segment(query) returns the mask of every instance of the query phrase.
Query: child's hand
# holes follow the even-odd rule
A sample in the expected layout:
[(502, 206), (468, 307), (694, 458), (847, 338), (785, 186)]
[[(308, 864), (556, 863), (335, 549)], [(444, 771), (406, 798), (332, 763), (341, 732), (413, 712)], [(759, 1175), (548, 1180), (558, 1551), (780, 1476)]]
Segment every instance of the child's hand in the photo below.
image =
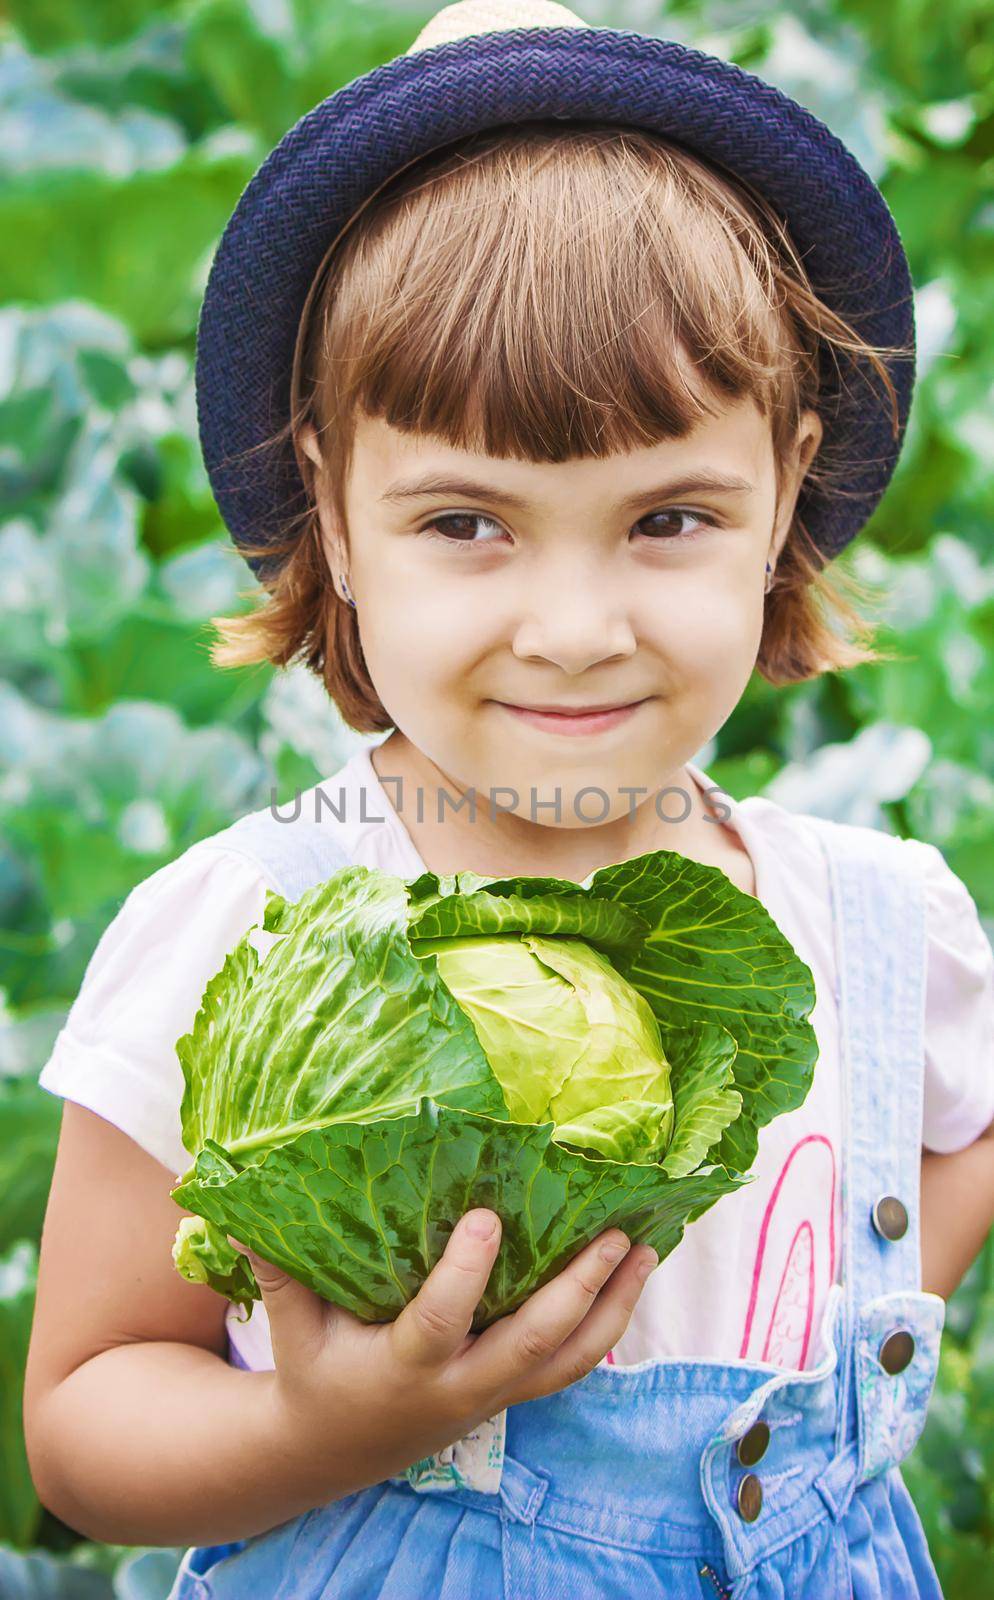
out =
[(269, 1318), (276, 1370), (273, 1390), (274, 1424), (281, 1454), (312, 1465), (318, 1504), (380, 1481), (458, 1439), (504, 1407), (560, 1390), (589, 1373), (623, 1334), (657, 1255), (647, 1246), (632, 1247), (619, 1229), (605, 1231), (517, 1310), (476, 1336), (469, 1329), (497, 1255), (501, 1234), (499, 1218), (488, 1209), (467, 1212), (452, 1233), (444, 1253), (416, 1296), (393, 1322), (369, 1325), (326, 1301), (272, 1265), (250, 1255)]

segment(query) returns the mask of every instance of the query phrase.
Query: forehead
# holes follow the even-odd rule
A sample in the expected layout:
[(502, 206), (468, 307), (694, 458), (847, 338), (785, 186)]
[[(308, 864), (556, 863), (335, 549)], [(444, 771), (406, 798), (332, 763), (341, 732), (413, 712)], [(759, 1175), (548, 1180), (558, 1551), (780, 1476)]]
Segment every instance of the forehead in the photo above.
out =
[(472, 472), (523, 496), (565, 488), (581, 494), (603, 484), (617, 483), (619, 467), (624, 467), (626, 485), (645, 474), (647, 483), (661, 472), (699, 468), (745, 477), (757, 484), (772, 467), (772, 439), (770, 423), (750, 397), (727, 401), (714, 400), (714, 414), (706, 416), (686, 435), (599, 457), (579, 457), (560, 462), (530, 461), (461, 449), (437, 435), (395, 428), (383, 418), (360, 413), (356, 418), (350, 475), (358, 485), (375, 485), (380, 495), (396, 482), (438, 471)]

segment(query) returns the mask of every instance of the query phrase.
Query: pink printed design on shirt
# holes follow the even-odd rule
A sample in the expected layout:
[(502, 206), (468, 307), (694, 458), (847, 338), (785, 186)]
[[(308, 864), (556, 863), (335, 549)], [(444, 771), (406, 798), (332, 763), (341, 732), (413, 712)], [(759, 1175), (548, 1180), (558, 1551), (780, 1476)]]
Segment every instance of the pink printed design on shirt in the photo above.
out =
[[(814, 1267), (814, 1238), (810, 1222), (804, 1220), (796, 1230), (783, 1271), (763, 1351), (763, 1359), (777, 1366), (794, 1365), (803, 1369), (809, 1347), (816, 1289)], [(795, 1361), (789, 1357), (800, 1339), (801, 1356)]]
[[(797, 1142), (788, 1155), (771, 1194), (762, 1220), (739, 1358), (763, 1361), (777, 1366), (804, 1369), (809, 1352), (816, 1305), (822, 1302), (835, 1278), (836, 1254), (835, 1225), (836, 1162), (833, 1147), (824, 1135), (809, 1134)], [(778, 1231), (790, 1240), (777, 1239)]]

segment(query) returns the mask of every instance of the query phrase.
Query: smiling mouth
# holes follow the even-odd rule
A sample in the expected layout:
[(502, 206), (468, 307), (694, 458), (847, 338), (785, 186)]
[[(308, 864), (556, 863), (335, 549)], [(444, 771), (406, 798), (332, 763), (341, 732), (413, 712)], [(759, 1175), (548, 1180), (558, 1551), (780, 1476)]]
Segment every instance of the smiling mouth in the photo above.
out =
[(528, 711), (544, 715), (560, 715), (572, 717), (601, 714), (629, 708), (642, 702), (641, 701), (617, 702), (601, 705), (570, 706), (558, 705), (527, 705), (499, 701), (511, 709)]
[(641, 700), (594, 708), (558, 708), (545, 710), (498, 701), (493, 702), (520, 720), (547, 731), (566, 733), (599, 732), (613, 727), (630, 716), (651, 697), (645, 697)]

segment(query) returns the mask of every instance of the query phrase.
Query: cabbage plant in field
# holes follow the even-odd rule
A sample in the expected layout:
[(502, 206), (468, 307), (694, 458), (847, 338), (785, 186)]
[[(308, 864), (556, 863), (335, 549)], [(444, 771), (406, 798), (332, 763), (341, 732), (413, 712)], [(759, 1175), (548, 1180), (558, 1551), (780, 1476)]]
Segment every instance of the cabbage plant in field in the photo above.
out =
[(678, 1244), (686, 1225), (747, 1180), (761, 1125), (802, 1103), (818, 1052), (809, 1017), (815, 997), (812, 975), (759, 902), (736, 888), (722, 871), (661, 849), (595, 872), (582, 884), (550, 877), (423, 874), (412, 881), (363, 866), (346, 866), (293, 902), (269, 894), (262, 927), (278, 937), (262, 959), (246, 934), (208, 984), (193, 1028), (176, 1043), (185, 1081), (181, 1128), (194, 1163), (171, 1192), (186, 1210), (173, 1250), (177, 1269), (246, 1308), (259, 1294), (249, 1263), (228, 1243), (228, 1234), (366, 1321), (396, 1316), (438, 1259), (455, 1222), (471, 1206), (491, 1206), (504, 1223), (500, 1253), (476, 1321), (479, 1328), (516, 1307), (602, 1229), (615, 1224), (665, 1257)]

